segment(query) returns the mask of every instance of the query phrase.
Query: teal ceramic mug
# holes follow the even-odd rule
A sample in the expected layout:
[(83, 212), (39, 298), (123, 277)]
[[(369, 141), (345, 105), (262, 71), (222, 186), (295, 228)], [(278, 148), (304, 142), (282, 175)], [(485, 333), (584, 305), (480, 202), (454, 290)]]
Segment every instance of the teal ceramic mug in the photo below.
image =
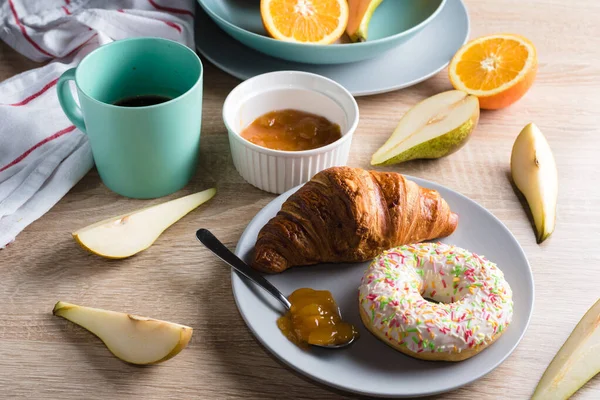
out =
[[(88, 136), (97, 169), (102, 180), (108, 188), (121, 195), (134, 198), (153, 198), (167, 195), (180, 189), (186, 185), (195, 172), (199, 152), (201, 121), (203, 67), (199, 58), (190, 48), (173, 41), (156, 38), (134, 38), (117, 41), (100, 47), (86, 56), (77, 67), (64, 72), (58, 81), (57, 90), (61, 106), (69, 119)], [(162, 96), (170, 99), (159, 104), (134, 107), (118, 106), (113, 104), (124, 99), (141, 98), (145, 96)], [(76, 103), (68, 83), (71, 79), (75, 81), (80, 107)]]

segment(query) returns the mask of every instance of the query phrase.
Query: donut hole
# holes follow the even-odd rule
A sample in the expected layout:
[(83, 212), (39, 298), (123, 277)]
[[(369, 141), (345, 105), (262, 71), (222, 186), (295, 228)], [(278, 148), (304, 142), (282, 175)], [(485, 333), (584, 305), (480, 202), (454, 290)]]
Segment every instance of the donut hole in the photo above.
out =
[(423, 297), (423, 299), (431, 303), (436, 304), (444, 304), (440, 301), (438, 301), (434, 299), (426, 297)]
[(439, 274), (440, 267), (434, 267), (431, 263), (426, 263), (423, 267), (423, 273), (419, 275), (420, 282), (420, 293), (423, 298), (428, 301), (435, 304), (449, 304), (459, 302), (470, 293), (469, 288), (469, 283), (459, 271), (452, 273), (452, 270), (447, 270), (445, 274)]

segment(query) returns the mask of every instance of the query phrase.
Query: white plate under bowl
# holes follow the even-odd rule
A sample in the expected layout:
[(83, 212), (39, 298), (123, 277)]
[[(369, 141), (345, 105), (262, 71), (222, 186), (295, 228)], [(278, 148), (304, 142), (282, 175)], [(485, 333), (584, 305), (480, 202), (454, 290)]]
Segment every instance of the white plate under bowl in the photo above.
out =
[[(232, 272), (232, 284), (235, 301), (243, 318), (252, 332), (265, 347), (287, 365), (317, 381), (336, 388), (368, 396), (387, 397), (411, 397), (435, 394), (452, 390), (476, 380), (493, 370), (511, 354), (525, 333), (533, 310), (534, 288), (532, 272), (523, 250), (506, 226), (488, 211), (467, 197), (435, 183), (412, 177), (407, 177), (422, 186), (438, 190), (459, 218), (458, 228), (452, 235), (440, 241), (456, 245), (485, 256), (496, 263), (503, 272), (513, 291), (514, 309), (513, 321), (505, 333), (493, 344), (474, 357), (458, 363), (423, 361), (412, 358), (396, 351), (376, 338), (364, 327), (359, 316), (358, 291), (360, 280), (369, 263), (343, 264), (328, 264), (293, 268), (278, 275), (267, 275), (267, 279), (287, 295), (301, 287), (330, 290), (340, 307), (343, 317), (357, 327), (361, 336), (355, 344), (343, 350), (331, 350), (315, 348), (303, 351), (287, 340), (276, 327), (276, 320), (282, 311), (281, 305), (260, 289)], [(236, 254), (248, 262), (259, 231), (280, 209), (282, 204), (298, 187), (277, 197), (256, 215), (244, 231), (236, 249)]]
[(242, 80), (264, 73), (283, 70), (295, 70), (315, 73), (330, 78), (343, 86), (355, 96), (369, 95), (387, 92), (411, 86), (429, 78), (444, 68), (456, 52), (466, 41), (469, 35), (469, 20), (466, 8), (461, 0), (448, 0), (439, 14), (429, 25), (407, 42), (373, 59), (354, 63), (325, 65), (319, 65), (296, 63), (268, 56), (243, 45), (221, 30), (199, 6), (197, 8), (195, 41), (198, 52), (205, 58), (224, 71)]

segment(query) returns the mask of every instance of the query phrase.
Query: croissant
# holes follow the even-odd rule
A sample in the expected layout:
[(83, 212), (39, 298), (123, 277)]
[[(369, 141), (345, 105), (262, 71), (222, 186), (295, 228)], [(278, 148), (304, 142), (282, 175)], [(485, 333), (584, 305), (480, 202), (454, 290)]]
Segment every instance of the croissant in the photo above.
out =
[(400, 245), (419, 242), (449, 235), (457, 228), (458, 216), (450, 211), (449, 206), (437, 191), (423, 188), (398, 173), (369, 171), (358, 168), (342, 167), (333, 167), (320, 172), (284, 202), (280, 211), (259, 232), (255, 248), (252, 266), (258, 270), (270, 273), (281, 272), (292, 266), (310, 265), (319, 263), (362, 262), (373, 258), (384, 250)]

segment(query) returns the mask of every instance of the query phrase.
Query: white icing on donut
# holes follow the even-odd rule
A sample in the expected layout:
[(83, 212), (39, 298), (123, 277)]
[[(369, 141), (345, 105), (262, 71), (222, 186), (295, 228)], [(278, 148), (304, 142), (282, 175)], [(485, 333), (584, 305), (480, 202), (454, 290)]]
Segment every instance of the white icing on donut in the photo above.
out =
[[(384, 252), (373, 261), (363, 276), (359, 290), (359, 303), (369, 318), (373, 329), (378, 330), (391, 342), (397, 345), (406, 346), (411, 352), (445, 352), (454, 353), (488, 344), (509, 325), (512, 319), (513, 310), (512, 291), (503, 274), (491, 261), (461, 248), (440, 243), (422, 243), (403, 246)], [(428, 301), (425, 297), (441, 303)]]

